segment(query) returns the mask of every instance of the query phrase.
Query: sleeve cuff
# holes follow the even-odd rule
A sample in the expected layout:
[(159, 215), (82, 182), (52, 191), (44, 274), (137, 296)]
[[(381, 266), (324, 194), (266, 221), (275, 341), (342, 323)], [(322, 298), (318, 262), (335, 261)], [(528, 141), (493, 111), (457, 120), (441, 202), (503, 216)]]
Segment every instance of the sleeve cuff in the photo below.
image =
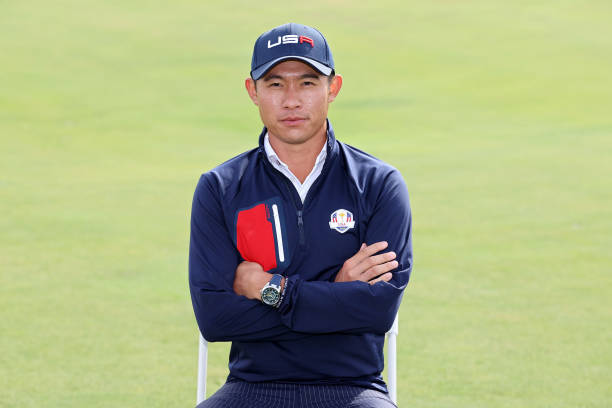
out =
[(277, 308), (282, 317), (290, 314), (292, 309), (292, 305), (295, 301), (296, 292), (298, 288), (300, 280), (298, 275), (294, 275), (290, 277), (285, 277), (285, 284), (281, 295), (281, 299), (278, 304)]

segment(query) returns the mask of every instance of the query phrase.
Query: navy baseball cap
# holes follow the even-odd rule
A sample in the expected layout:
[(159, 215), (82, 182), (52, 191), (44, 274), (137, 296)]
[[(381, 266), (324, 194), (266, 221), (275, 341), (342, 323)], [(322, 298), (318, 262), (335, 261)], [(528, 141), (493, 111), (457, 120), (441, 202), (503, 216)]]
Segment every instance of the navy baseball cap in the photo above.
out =
[(321, 73), (327, 76), (334, 72), (334, 63), (331, 51), (325, 38), (319, 31), (311, 27), (294, 23), (288, 23), (272, 29), (264, 33), (256, 40), (253, 52), (251, 67), (251, 77), (255, 80), (259, 79), (276, 64), (288, 60), (300, 60), (308, 64)]

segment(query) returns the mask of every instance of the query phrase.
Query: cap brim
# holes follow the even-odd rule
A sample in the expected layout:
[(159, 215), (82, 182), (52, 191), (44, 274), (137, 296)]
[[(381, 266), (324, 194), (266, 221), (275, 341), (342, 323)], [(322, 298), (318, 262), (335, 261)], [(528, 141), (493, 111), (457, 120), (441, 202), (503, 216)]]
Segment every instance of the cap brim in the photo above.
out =
[(306, 63), (322, 74), (328, 77), (333, 71), (333, 69), (314, 60), (301, 56), (283, 56), (283, 57), (273, 60), (257, 68), (251, 72), (251, 77), (255, 80), (259, 79), (268, 71), (274, 66), (279, 63), (288, 60), (300, 60)]

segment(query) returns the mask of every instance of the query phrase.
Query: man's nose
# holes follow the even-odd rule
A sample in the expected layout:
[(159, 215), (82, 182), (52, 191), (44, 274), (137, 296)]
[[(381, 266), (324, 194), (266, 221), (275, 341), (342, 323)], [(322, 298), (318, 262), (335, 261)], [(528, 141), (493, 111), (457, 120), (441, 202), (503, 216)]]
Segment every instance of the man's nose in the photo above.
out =
[(301, 101), (299, 93), (296, 85), (291, 84), (286, 87), (284, 96), (283, 105), (284, 108), (291, 109), (299, 108), (301, 105)]

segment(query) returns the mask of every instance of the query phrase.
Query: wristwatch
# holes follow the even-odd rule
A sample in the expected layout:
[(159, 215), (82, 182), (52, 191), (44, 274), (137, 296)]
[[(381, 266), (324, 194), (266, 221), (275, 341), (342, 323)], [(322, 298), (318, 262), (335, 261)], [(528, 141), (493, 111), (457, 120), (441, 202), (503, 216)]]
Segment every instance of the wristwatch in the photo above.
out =
[(282, 275), (276, 273), (271, 279), (261, 290), (261, 300), (264, 304), (275, 307), (279, 303), (281, 296), (281, 289)]

